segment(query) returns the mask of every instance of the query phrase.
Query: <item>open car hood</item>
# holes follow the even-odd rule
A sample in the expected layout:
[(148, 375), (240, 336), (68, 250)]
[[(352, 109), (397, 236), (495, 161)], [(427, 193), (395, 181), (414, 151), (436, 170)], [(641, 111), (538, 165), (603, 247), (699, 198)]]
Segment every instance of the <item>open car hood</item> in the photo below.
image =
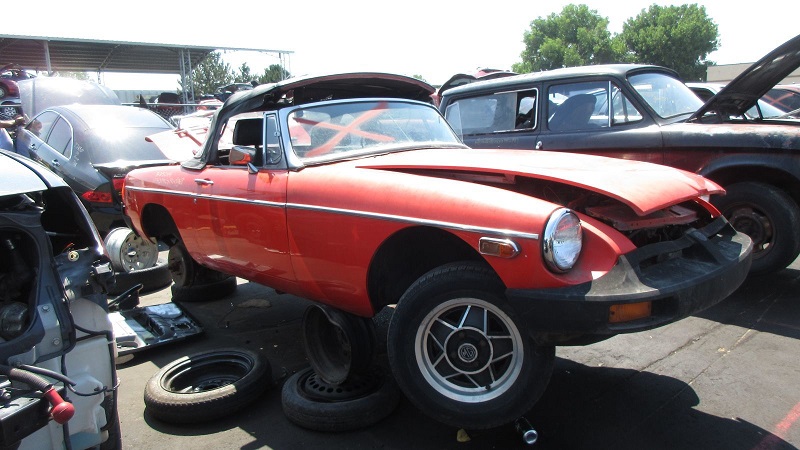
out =
[(602, 194), (615, 199), (629, 206), (641, 217), (662, 209), (697, 197), (726, 192), (719, 185), (697, 174), (650, 163), (586, 155), (524, 150), (525, 151), (462, 149), (430, 150), (421, 152), (413, 151), (392, 154), (366, 160), (358, 167), (374, 169), (430, 172), (438, 170), (471, 173), (495, 174), (517, 177), (527, 177), (568, 184)]
[(800, 66), (800, 34), (776, 48), (751, 66), (729, 83), (710, 99), (690, 117), (689, 121), (695, 120), (710, 112), (716, 113), (721, 117), (740, 116), (755, 105), (759, 99), (796, 69)]

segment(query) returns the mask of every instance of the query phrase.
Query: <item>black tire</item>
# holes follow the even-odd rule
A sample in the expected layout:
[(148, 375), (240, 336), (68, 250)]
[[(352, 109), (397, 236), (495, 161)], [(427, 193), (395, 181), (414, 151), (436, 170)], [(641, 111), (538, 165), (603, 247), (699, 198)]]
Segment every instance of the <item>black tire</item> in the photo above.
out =
[(317, 431), (332, 432), (349, 431), (367, 427), (382, 420), (394, 411), (398, 404), (401, 396), (399, 389), (391, 376), (375, 365), (371, 370), (355, 375), (340, 385), (331, 385), (324, 382), (310, 367), (298, 372), (287, 379), (282, 389), (282, 407), (287, 418), (295, 424), (304, 428)]
[(257, 399), (267, 388), (273, 384), (270, 365), (267, 359), (255, 352), (245, 349), (222, 348), (182, 357), (168, 364), (151, 377), (144, 389), (144, 401), (147, 413), (154, 418), (171, 423), (193, 423), (209, 421), (227, 416), (243, 408)]
[(129, 272), (117, 272), (107, 285), (107, 293), (110, 295), (118, 295), (138, 284), (142, 284), (144, 288), (139, 292), (143, 294), (163, 288), (171, 284), (172, 280), (167, 265), (167, 261), (163, 259), (159, 259), (153, 267)]
[(714, 204), (737, 230), (750, 236), (754, 244), (753, 259), (750, 274), (764, 274), (781, 270), (793, 262), (800, 253), (800, 209), (795, 201), (785, 192), (771, 185), (754, 182), (742, 182), (725, 186), (727, 194), (713, 199)]
[(388, 357), (397, 383), (409, 400), (430, 417), (447, 425), (470, 429), (487, 429), (510, 423), (529, 411), (545, 390), (552, 373), (555, 355), (554, 346), (536, 346), (520, 325), (516, 315), (503, 296), (504, 286), (491, 269), (478, 263), (464, 262), (445, 265), (430, 271), (412, 284), (397, 304), (388, 331)]
[(208, 301), (220, 299), (235, 292), (237, 285), (236, 278), (202, 266), (192, 258), (183, 244), (179, 243), (170, 248), (167, 261), (171, 278), (173, 282), (172, 291), (173, 301), (191, 302), (196, 301)]

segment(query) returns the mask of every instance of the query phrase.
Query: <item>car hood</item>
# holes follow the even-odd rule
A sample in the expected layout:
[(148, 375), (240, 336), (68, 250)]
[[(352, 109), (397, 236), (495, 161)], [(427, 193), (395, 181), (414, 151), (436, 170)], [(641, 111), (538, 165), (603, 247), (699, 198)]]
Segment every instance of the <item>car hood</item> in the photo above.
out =
[(562, 183), (582, 188), (611, 197), (629, 206), (641, 217), (672, 205), (701, 196), (724, 193), (724, 189), (715, 183), (697, 174), (650, 163), (587, 155), (523, 150), (463, 149), (449, 149), (402, 152), (363, 160), (356, 165), (361, 168), (406, 171), (454, 171), (475, 174), (501, 174), (507, 176), (526, 177)]
[(711, 98), (688, 119), (691, 121), (697, 119), (710, 112), (717, 112), (721, 117), (740, 116), (755, 105), (758, 100), (772, 88), (800, 66), (800, 34), (770, 52), (743, 72)]
[(19, 194), (44, 191), (52, 187), (65, 187), (66, 185), (63, 180), (39, 164), (9, 152), (4, 151), (0, 151), (0, 167), (4, 167), (5, 180), (0, 184), (0, 197)]

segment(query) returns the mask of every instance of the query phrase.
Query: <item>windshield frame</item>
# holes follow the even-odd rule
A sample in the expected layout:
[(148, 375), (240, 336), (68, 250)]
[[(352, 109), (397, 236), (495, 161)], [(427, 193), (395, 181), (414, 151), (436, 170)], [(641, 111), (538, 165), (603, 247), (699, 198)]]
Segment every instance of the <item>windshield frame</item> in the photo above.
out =
[[(435, 106), (428, 103), (400, 98), (354, 98), (318, 103), (309, 103), (279, 110), (279, 119), (281, 130), (281, 138), (289, 166), (300, 167), (362, 158), (375, 155), (430, 148), (466, 148), (450, 125)], [(361, 124), (373, 123), (386, 114), (374, 111), (393, 111), (397, 112), (422, 111), (419, 116), (408, 118), (389, 117), (389, 124), (402, 133), (404, 140), (392, 143), (388, 136), (361, 129)], [(331, 129), (335, 132), (344, 133), (341, 138), (329, 145), (329, 151), (321, 151), (309, 156), (309, 149), (300, 150), (301, 145), (311, 148), (309, 127), (316, 122), (329, 124), (322, 127)], [(440, 128), (438, 133), (432, 134), (430, 140), (414, 139), (401, 121), (406, 120), (405, 126), (412, 120), (430, 120), (434, 118)], [(301, 125), (296, 119), (311, 113), (318, 114), (332, 112), (356, 112), (349, 123), (332, 123), (320, 116), (303, 122), (305, 135), (296, 128)], [(337, 147), (344, 139), (354, 137), (365, 138), (373, 137), (386, 138), (384, 142), (357, 148), (356, 144), (343, 144)], [(340, 114), (336, 118), (341, 120), (345, 114)], [(378, 108), (382, 103), (386, 107)], [(336, 140), (329, 138), (326, 142)], [(373, 105), (368, 108), (358, 108)], [(424, 125), (429, 126), (430, 121)]]

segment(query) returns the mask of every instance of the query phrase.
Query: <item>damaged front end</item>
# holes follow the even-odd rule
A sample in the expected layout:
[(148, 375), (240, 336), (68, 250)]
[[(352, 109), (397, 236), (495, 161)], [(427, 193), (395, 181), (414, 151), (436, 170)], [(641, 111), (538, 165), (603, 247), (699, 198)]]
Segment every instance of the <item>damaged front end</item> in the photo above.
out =
[(735, 230), (713, 206), (700, 196), (640, 215), (626, 204), (598, 193), (570, 186), (536, 181), (526, 187), (553, 201), (566, 198), (573, 199), (560, 204), (584, 215), (584, 219), (595, 224), (609, 227), (625, 237), (629, 243), (614, 266), (590, 281), (556, 289), (512, 289), (507, 292), (508, 298), (534, 331), (536, 342), (560, 345), (583, 345), (602, 340), (617, 334), (647, 330), (671, 323), (712, 306), (732, 294), (745, 279), (751, 265), (753, 245), (748, 236)]
[[(22, 191), (15, 186), (3, 190), (0, 199), (0, 445), (4, 448), (91, 448), (106, 442), (104, 448), (118, 448), (119, 432), (116, 410), (115, 348), (111, 325), (108, 319), (104, 284), (113, 274), (99, 237), (80, 201), (66, 185), (53, 185), (48, 175), (40, 176), (44, 188), (33, 191)], [(4, 164), (17, 163), (9, 158), (4, 158)], [(42, 170), (26, 164), (33, 172)]]

